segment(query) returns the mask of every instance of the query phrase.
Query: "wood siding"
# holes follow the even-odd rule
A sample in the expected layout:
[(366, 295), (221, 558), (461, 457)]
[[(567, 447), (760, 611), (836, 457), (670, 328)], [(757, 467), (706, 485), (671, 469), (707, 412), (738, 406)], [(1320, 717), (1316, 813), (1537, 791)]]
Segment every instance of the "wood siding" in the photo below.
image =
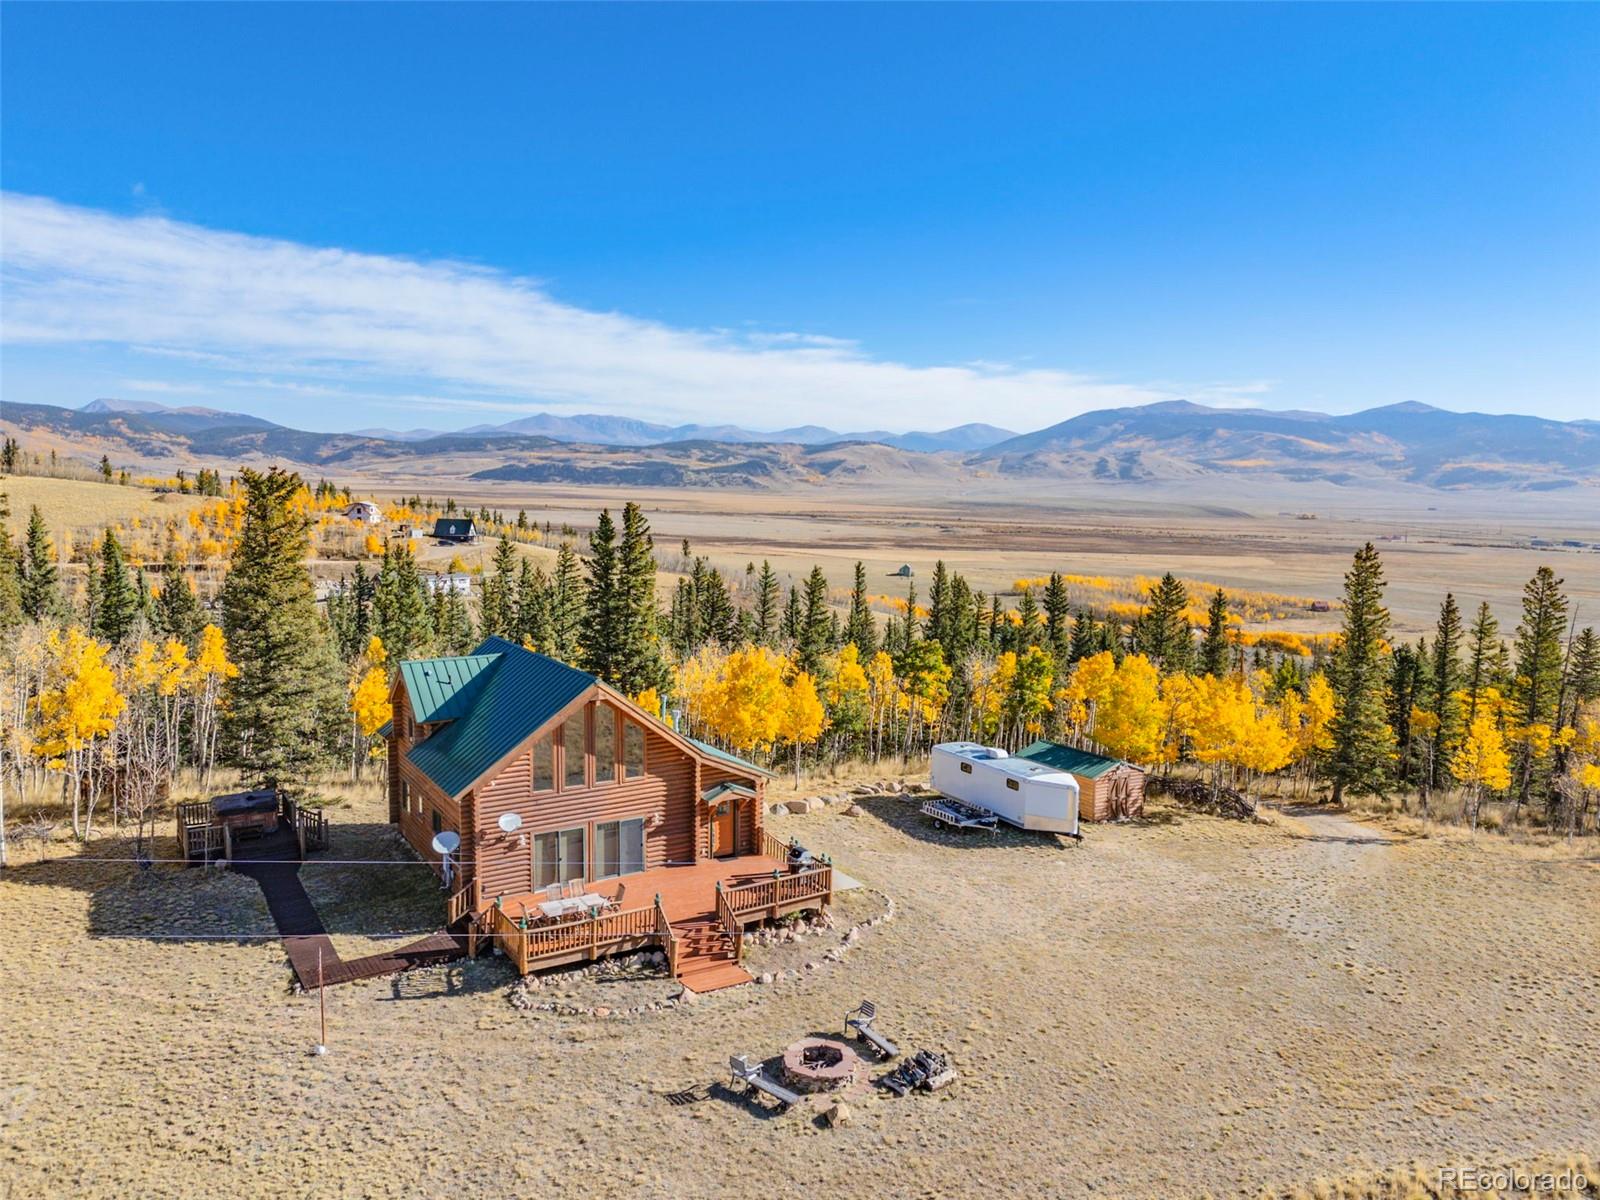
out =
[(1136, 767), (1123, 763), (1096, 778), (1075, 775), (1080, 787), (1080, 819), (1094, 821), (1141, 816), (1143, 807), (1145, 774)]
[[(533, 891), (533, 834), (581, 826), (586, 828), (586, 853), (592, 858), (595, 848), (594, 824), (614, 820), (644, 818), (645, 869), (696, 861), (696, 794), (694, 790), (695, 759), (643, 721), (646, 736), (645, 774), (641, 777), (571, 789), (563, 788), (561, 754), (556, 755), (557, 790), (532, 793), (532, 746), (526, 747), (493, 775), (474, 785), (476, 829), (475, 854), (484, 898)], [(513, 811), (522, 817), (522, 828), (514, 835), (503, 834), (497, 826), (500, 816)], [(584, 875), (593, 876), (593, 864)]]

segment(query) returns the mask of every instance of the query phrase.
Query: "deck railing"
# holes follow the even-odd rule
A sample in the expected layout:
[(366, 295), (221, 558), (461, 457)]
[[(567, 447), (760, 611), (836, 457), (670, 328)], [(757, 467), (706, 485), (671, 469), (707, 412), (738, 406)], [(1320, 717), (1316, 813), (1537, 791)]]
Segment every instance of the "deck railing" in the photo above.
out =
[(679, 946), (679, 941), (673, 930), (661, 902), (660, 895), (656, 895), (653, 907), (656, 937), (666, 955), (669, 972), (673, 978), (677, 978), (677, 969)]
[(781, 863), (787, 861), (789, 844), (783, 840), (774, 836), (763, 828), (761, 853), (765, 856), (776, 860)]
[(447, 899), (447, 927), (452, 927), (469, 915), (475, 912), (481, 905), (481, 889), (478, 881), (474, 879)]
[(775, 916), (786, 909), (803, 906), (801, 902), (821, 898), (825, 904), (832, 891), (832, 866), (824, 866), (789, 874), (777, 874), (772, 878), (737, 884), (723, 889), (718, 905), (725, 899), (732, 918), (742, 922), (762, 914)]
[[(586, 958), (592, 960), (632, 945), (663, 944), (664, 913), (659, 906), (628, 910), (575, 921), (537, 924), (525, 927), (495, 904), (486, 913), (487, 933), (497, 942), (523, 975), (542, 964)], [(675, 940), (667, 923), (665, 930), (669, 964), (675, 964)]]
[(736, 963), (742, 961), (743, 945), (743, 924), (731, 906), (729, 898), (720, 882), (716, 889), (715, 895), (717, 920), (722, 931), (730, 939)]

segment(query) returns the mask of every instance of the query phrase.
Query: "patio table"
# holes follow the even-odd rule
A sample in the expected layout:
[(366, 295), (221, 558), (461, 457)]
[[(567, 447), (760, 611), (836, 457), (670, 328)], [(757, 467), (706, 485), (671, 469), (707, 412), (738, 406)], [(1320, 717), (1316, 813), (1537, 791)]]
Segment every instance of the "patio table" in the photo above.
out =
[(556, 920), (576, 912), (584, 912), (604, 908), (606, 901), (604, 897), (590, 892), (578, 897), (571, 897), (542, 902), (537, 906), (548, 919)]

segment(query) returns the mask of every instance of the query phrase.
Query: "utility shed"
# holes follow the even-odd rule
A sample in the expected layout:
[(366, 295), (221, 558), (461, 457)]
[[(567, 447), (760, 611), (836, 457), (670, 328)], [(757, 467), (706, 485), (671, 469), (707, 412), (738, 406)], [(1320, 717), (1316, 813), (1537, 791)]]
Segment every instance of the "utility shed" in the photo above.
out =
[(1080, 801), (1079, 816), (1081, 820), (1105, 820), (1142, 815), (1146, 772), (1132, 763), (1046, 740), (1039, 740), (1013, 755), (1072, 775), (1078, 780)]

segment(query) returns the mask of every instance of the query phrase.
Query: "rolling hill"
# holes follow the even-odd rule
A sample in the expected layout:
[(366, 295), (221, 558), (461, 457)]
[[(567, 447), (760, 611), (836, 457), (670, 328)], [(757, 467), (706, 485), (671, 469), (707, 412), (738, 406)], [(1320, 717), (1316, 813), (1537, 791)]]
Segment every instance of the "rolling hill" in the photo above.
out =
[(36, 449), (163, 470), (192, 466), (284, 461), (323, 470), (414, 469), (486, 480), (674, 486), (759, 487), (909, 477), (956, 480), (1000, 476), (1131, 485), (1217, 478), (1347, 485), (1388, 482), (1447, 489), (1497, 488), (1533, 491), (1600, 486), (1600, 425), (1590, 421), (1560, 422), (1529, 416), (1458, 413), (1409, 402), (1342, 416), (1300, 411), (1221, 409), (1180, 401), (1086, 413), (1023, 436), (981, 424), (941, 431), (841, 436), (815, 426), (762, 435), (731, 426), (662, 426), (622, 417), (538, 415), (501, 425), (445, 433), (429, 430), (327, 434), (293, 429), (251, 415), (206, 408), (171, 408), (147, 402), (99, 400), (78, 409), (7, 402), (0, 408), (0, 429)]

